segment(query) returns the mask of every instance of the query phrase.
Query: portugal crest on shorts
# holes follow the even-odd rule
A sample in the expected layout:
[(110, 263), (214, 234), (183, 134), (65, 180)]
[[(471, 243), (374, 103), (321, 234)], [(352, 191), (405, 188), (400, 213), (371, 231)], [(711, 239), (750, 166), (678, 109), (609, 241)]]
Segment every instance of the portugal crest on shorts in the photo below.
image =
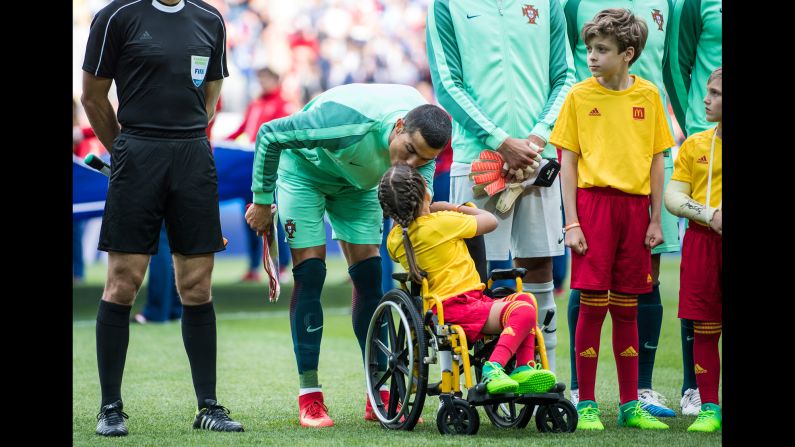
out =
[(663, 29), (664, 19), (662, 14), (659, 9), (653, 9), (652, 16), (653, 21), (658, 25), (659, 31), (663, 31)]
[(538, 17), (538, 11), (533, 5), (525, 4), (522, 10), (523, 14), (529, 19), (528, 24), (536, 24), (536, 20)]
[(285, 231), (287, 232), (289, 240), (294, 238), (294, 234), (296, 230), (296, 225), (294, 220), (292, 219), (288, 219), (285, 224)]

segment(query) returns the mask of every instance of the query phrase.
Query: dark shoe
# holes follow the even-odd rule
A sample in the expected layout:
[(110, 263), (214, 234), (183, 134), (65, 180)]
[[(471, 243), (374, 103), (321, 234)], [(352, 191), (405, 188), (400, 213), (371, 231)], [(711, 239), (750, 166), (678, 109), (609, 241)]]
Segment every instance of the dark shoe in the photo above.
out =
[(98, 422), (96, 429), (97, 434), (105, 436), (125, 436), (129, 433), (125, 424), (124, 420), (130, 417), (122, 411), (123, 405), (121, 399), (117, 401), (102, 407), (97, 417)]
[(215, 400), (209, 399), (205, 399), (203, 408), (198, 410), (193, 425), (193, 429), (204, 429), (213, 431), (232, 432), (244, 432), (242, 424), (231, 419), (228, 415), (231, 412), (227, 408), (217, 404)]

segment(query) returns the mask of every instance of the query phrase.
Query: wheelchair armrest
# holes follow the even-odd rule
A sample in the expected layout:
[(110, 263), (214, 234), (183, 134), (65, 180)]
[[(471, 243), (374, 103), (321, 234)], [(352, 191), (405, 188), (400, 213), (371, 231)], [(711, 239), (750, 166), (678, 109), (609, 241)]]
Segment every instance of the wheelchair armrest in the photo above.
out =
[(392, 273), (392, 278), (397, 281), (401, 283), (407, 283), (409, 280), (409, 273), (407, 272), (398, 272), (396, 273)]
[(489, 275), (489, 279), (497, 281), (495, 280), (513, 279), (517, 277), (524, 277), (528, 269), (522, 268), (511, 268), (509, 269), (493, 269)]

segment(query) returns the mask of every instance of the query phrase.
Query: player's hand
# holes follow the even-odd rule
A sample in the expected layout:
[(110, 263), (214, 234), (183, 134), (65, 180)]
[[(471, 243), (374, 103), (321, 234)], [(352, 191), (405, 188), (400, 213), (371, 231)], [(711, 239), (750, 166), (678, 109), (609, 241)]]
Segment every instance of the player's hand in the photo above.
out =
[(646, 234), (644, 244), (647, 249), (652, 249), (657, 246), (663, 243), (664, 241), (660, 223), (654, 222), (650, 222)]
[(252, 230), (254, 230), (258, 236), (262, 236), (266, 231), (272, 227), (272, 222), (273, 218), (270, 204), (253, 204), (246, 210), (245, 217), (246, 221)]
[(712, 219), (709, 223), (710, 228), (717, 233), (722, 236), (722, 212), (719, 208), (713, 215)]
[(522, 169), (531, 164), (539, 152), (539, 148), (528, 139), (521, 139), (509, 137), (497, 148), (497, 152), (499, 152), (507, 165), (507, 168), (515, 170)]
[(569, 247), (575, 252), (579, 255), (585, 255), (588, 249), (588, 246), (584, 235), (580, 227), (576, 227), (569, 230), (565, 232), (565, 246)]

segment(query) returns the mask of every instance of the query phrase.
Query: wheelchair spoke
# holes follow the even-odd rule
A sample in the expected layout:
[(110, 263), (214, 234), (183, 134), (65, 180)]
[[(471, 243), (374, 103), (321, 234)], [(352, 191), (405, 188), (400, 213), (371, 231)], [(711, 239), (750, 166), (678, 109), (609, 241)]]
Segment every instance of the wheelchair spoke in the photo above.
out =
[(393, 345), (398, 349), (403, 347), (405, 339), (405, 329), (403, 325), (401, 324), (398, 331), (397, 337), (397, 341), (396, 345)]
[(385, 346), (381, 340), (376, 338), (374, 341), (376, 345), (387, 357), (391, 355), (392, 353), (387, 346)]
[(391, 371), (385, 371), (383, 375), (376, 384), (372, 387), (374, 390), (378, 390), (392, 375)]
[(393, 375), (393, 379), (390, 384), (390, 399), (388, 403), (387, 413), (387, 417), (391, 419), (395, 416), (397, 409), (397, 405), (399, 400), (399, 396), (400, 395), (396, 394), (397, 388), (397, 383)]
[(550, 417), (550, 419), (554, 421), (555, 426), (554, 428), (561, 431), (565, 429), (567, 425), (562, 415), (560, 410), (554, 406), (550, 406), (548, 409), (548, 414)]
[(400, 363), (399, 362), (396, 366), (396, 368), (406, 376), (411, 376), (411, 374), (407, 367), (404, 365)]
[[(406, 376), (403, 375), (397, 371), (393, 371), (393, 379), (392, 384), (396, 384), (399, 395), (402, 399), (407, 394), (406, 389), (406, 384), (405, 380)], [(403, 365), (398, 365), (398, 370), (401, 366)]]
[(400, 345), (397, 344), (397, 337), (395, 328), (395, 324), (392, 317), (391, 311), (390, 309), (389, 314), (387, 319), (388, 335), (390, 346), (396, 347)]

